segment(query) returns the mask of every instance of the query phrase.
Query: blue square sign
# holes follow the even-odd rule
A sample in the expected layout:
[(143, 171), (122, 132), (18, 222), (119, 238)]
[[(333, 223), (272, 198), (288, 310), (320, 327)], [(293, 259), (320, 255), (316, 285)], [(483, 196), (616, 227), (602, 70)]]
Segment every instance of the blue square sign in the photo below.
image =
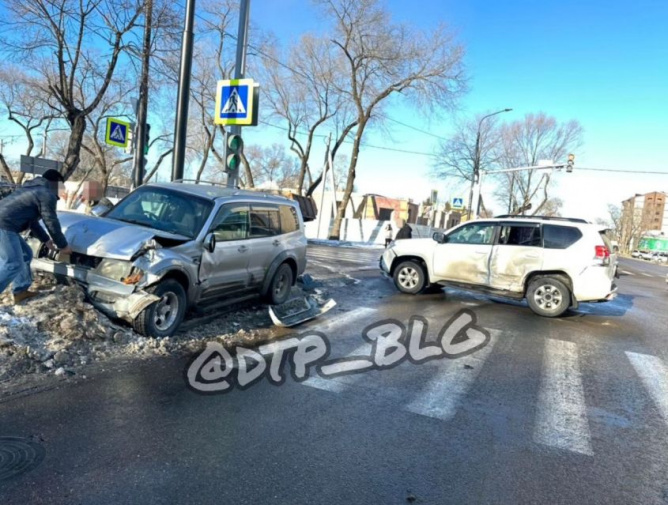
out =
[(231, 125), (251, 125), (253, 121), (254, 103), (254, 81), (251, 79), (238, 79), (236, 80), (226, 80), (218, 82), (216, 97), (216, 109), (214, 118), (216, 124)]

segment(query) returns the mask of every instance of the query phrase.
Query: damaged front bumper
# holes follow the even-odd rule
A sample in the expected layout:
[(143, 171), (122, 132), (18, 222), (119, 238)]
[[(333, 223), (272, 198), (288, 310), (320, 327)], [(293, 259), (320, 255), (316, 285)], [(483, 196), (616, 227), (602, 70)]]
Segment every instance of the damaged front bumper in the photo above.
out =
[(112, 318), (122, 319), (131, 323), (139, 314), (153, 303), (159, 300), (159, 297), (142, 290), (138, 290), (135, 285), (129, 285), (100, 275), (89, 269), (75, 265), (43, 259), (33, 259), (31, 266), (35, 270), (52, 273), (57, 276), (71, 278), (84, 286), (92, 304), (101, 311)]

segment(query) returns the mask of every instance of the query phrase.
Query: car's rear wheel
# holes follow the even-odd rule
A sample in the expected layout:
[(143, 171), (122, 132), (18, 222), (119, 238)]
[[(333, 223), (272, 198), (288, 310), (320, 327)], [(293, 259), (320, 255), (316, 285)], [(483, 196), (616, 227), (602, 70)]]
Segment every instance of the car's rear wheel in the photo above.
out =
[(422, 291), (426, 283), (426, 273), (422, 265), (414, 261), (404, 261), (397, 266), (394, 272), (393, 277), (395, 285), (399, 291), (409, 294), (416, 294)]
[(152, 337), (169, 337), (174, 334), (185, 316), (187, 299), (185, 290), (179, 282), (173, 279), (166, 279), (146, 291), (159, 297), (161, 299), (152, 304), (139, 314), (133, 323), (134, 329), (139, 333), (145, 336)]
[(273, 305), (279, 305), (287, 301), (289, 297), (294, 278), (292, 268), (287, 263), (283, 263), (277, 270), (271, 282), (267, 296), (268, 302)]
[(527, 289), (526, 298), (531, 309), (537, 314), (544, 317), (557, 317), (564, 313), (570, 305), (571, 295), (570, 290), (563, 281), (555, 277), (546, 276), (537, 278), (531, 281)]

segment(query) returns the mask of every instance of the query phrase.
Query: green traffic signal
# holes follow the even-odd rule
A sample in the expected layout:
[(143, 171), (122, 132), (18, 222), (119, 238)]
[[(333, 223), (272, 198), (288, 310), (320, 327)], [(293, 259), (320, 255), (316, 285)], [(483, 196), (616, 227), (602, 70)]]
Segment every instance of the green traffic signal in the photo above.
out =
[(243, 149), (243, 141), (240, 135), (236, 134), (228, 134), (227, 139), (227, 150), (228, 154), (226, 158), (226, 170), (229, 172), (237, 172), (241, 163), (241, 156)]

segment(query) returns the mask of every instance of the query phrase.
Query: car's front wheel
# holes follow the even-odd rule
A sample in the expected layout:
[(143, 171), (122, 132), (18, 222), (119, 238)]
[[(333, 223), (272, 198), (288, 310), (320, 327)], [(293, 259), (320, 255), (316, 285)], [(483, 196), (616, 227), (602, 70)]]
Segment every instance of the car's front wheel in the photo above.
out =
[(167, 279), (147, 290), (152, 294), (156, 295), (160, 299), (142, 311), (134, 321), (133, 326), (136, 331), (144, 336), (153, 337), (169, 337), (174, 334), (185, 316), (187, 299), (185, 290), (179, 282), (173, 279)]
[(422, 265), (421, 265), (415, 261), (409, 260), (401, 263), (395, 268), (393, 276), (395, 285), (399, 291), (409, 294), (416, 294), (422, 291), (426, 283), (426, 273)]
[(570, 305), (571, 295), (570, 291), (564, 282), (557, 278), (556, 277), (540, 277), (531, 281), (527, 289), (526, 298), (529, 305), (533, 312), (541, 316), (548, 317), (557, 317), (564, 313)]

